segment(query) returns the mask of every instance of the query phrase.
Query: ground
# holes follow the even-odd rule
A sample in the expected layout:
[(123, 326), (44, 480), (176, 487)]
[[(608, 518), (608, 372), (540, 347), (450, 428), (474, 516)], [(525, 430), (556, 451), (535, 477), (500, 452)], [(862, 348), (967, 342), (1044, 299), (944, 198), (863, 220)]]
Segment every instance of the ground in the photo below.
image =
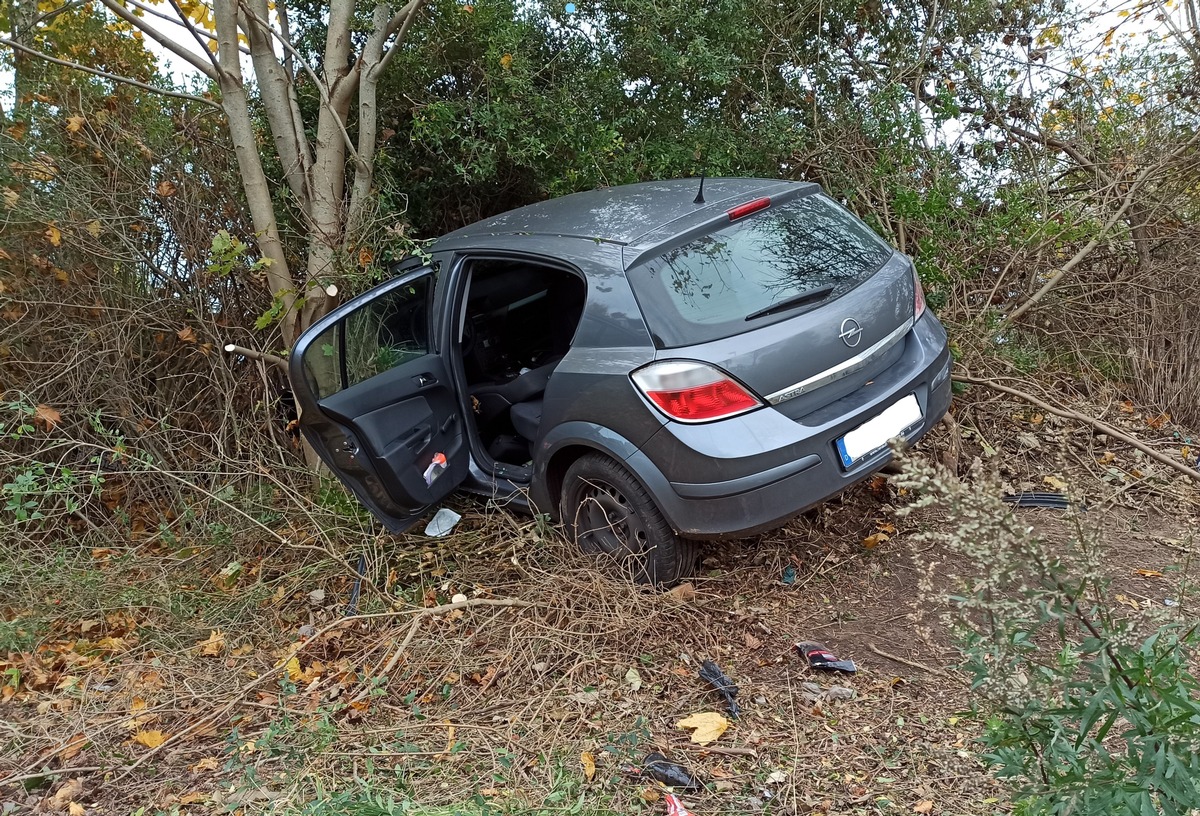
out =
[[(693, 813), (991, 813), (1007, 811), (1007, 794), (982, 764), (974, 741), (981, 731), (946, 623), (946, 591), (976, 565), (919, 538), (942, 521), (935, 512), (895, 515), (912, 498), (881, 477), (774, 533), (736, 544), (706, 544), (703, 568), (694, 581), (668, 592), (651, 591), (612, 576), (566, 546), (551, 527), (469, 499), (453, 503), (465, 517), (449, 538), (368, 536), (335, 557), (301, 538), (187, 542), (159, 537), (99, 548), (74, 542), (6, 555), (0, 650), (5, 692), (0, 707), (0, 813), (478, 813), (665, 813), (656, 784), (630, 771), (655, 750), (683, 765), (705, 785), (682, 799)], [(1018, 518), (1049, 540), (1067, 540), (1079, 524), (1099, 532), (1116, 602), (1134, 607), (1169, 604), (1189, 573), (1199, 494), (1188, 480), (1117, 441), (976, 389), (956, 402), (954, 427), (940, 429), (917, 450), (973, 480), (993, 471), (1009, 491), (1067, 489), (1082, 512), (1018, 508)], [(738, 684), (742, 715), (711, 745), (695, 745), (676, 723), (696, 712), (725, 712), (723, 700), (695, 674), (702, 659), (713, 659)], [(1093, 410), (1184, 461), (1186, 434), (1155, 414), (1128, 410), (1116, 400)], [(800, 640), (818, 640), (859, 666), (855, 676), (813, 671), (793, 649)], [(807, 683), (853, 689), (853, 700), (812, 699)], [(365, 580), (355, 581), (360, 552)]]

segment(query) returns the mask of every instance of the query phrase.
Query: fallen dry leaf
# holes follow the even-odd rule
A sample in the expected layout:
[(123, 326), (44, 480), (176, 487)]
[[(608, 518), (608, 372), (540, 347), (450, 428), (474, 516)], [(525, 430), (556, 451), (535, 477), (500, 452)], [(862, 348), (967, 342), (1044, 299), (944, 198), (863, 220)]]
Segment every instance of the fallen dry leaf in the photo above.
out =
[(219, 766), (218, 758), (210, 756), (202, 759), (190, 767), (191, 773), (201, 773), (207, 771), (213, 771), (217, 770)]
[(293, 682), (298, 682), (303, 679), (304, 673), (301, 667), (299, 659), (294, 656), (287, 661), (285, 667), (288, 678)]
[(1066, 482), (1054, 475), (1048, 475), (1043, 478), (1043, 482), (1048, 486), (1056, 490), (1065, 490), (1068, 486)]
[(167, 741), (167, 735), (160, 730), (147, 730), (145, 731), (138, 731), (133, 737), (133, 741), (152, 749), (159, 747)]
[(1123, 413), (1130, 414), (1134, 413), (1134, 406), (1130, 400), (1125, 400), (1120, 404), (1119, 409)]
[(862, 539), (862, 546), (869, 550), (873, 549), (881, 543), (890, 539), (890, 538), (886, 533), (878, 532)]
[(676, 601), (683, 602), (694, 600), (696, 593), (694, 585), (690, 582), (685, 582), (669, 590), (666, 595)]
[(933, 803), (931, 800), (922, 800), (912, 807), (913, 811), (919, 814), (928, 814), (932, 811)]
[(82, 116), (72, 116), (67, 118), (66, 129), (68, 133), (77, 133), (83, 127), (86, 122), (86, 118)]
[(1133, 573), (1145, 577), (1164, 577), (1164, 573), (1158, 570), (1142, 569), (1136, 569)]
[(188, 343), (197, 343), (197, 337), (194, 330), (190, 326), (186, 326), (176, 332), (176, 334), (180, 341)]
[(585, 777), (589, 781), (593, 781), (596, 771), (595, 759), (591, 753), (587, 751), (583, 751), (580, 755), (580, 761)]
[(201, 654), (205, 656), (218, 656), (223, 650), (225, 646), (225, 635), (218, 629), (212, 630), (208, 639), (199, 643)]
[(56, 247), (61, 246), (62, 240), (62, 235), (61, 231), (56, 224), (50, 223), (44, 233), (45, 236), (52, 246)]
[(745, 633), (744, 638), (745, 647), (752, 650), (760, 648), (763, 642), (750, 633)]
[(1170, 415), (1166, 413), (1162, 413), (1155, 417), (1147, 420), (1146, 425), (1153, 430), (1159, 430), (1171, 419)]
[(1110, 451), (1105, 451), (1097, 460), (1097, 464), (1105, 465), (1114, 461), (1116, 457), (1114, 453)]
[(50, 430), (61, 422), (61, 413), (57, 410), (45, 404), (40, 404), (36, 406), (33, 417), (34, 424), (42, 427), (47, 430)]
[(82, 804), (73, 801), (68, 804), (68, 816), (84, 816), (86, 809)]
[(208, 793), (203, 791), (195, 790), (182, 794), (179, 798), (179, 804), (186, 805), (195, 804), (207, 801), (211, 797)]
[(700, 745), (706, 745), (718, 739), (729, 727), (730, 721), (720, 714), (715, 712), (702, 712), (690, 716), (676, 723), (676, 728), (687, 729), (693, 729), (691, 736), (691, 741)]
[(174, 195), (177, 191), (176, 185), (168, 180), (163, 180), (158, 183), (156, 187), (156, 193), (162, 197), (169, 197)]
[(79, 797), (83, 791), (83, 784), (81, 779), (77, 778), (73, 778), (65, 782), (51, 798), (51, 806), (57, 809), (61, 809), (65, 807), (67, 803)]
[(77, 733), (70, 738), (57, 752), (57, 756), (64, 761), (71, 760), (80, 753), (87, 743), (85, 735), (81, 733)]

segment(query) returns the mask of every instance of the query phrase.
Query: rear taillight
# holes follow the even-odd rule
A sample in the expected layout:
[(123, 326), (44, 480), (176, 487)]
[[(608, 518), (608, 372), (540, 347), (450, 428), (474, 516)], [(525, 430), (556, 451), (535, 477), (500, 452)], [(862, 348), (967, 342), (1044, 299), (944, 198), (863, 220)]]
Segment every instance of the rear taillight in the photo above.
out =
[(926, 309), (926, 303), (920, 278), (914, 262), (912, 265), (912, 271), (914, 287), (914, 320), (918, 319), (922, 316)]
[(671, 418), (683, 422), (703, 422), (737, 415), (762, 406), (763, 402), (730, 376), (710, 365), (692, 361), (663, 361), (650, 364), (632, 373), (633, 382), (658, 409)]

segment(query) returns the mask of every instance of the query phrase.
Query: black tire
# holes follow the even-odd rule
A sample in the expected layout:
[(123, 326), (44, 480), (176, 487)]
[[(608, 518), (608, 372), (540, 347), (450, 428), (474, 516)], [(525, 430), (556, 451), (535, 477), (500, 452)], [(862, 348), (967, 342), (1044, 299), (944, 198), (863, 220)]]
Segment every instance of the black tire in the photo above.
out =
[(588, 454), (575, 461), (565, 475), (560, 504), (561, 517), (568, 536), (578, 544), (584, 552), (600, 555), (613, 560), (623, 572), (639, 582), (660, 585), (673, 583), (691, 575), (698, 552), (697, 544), (676, 535), (649, 494), (636, 479), (617, 462), (601, 454)]

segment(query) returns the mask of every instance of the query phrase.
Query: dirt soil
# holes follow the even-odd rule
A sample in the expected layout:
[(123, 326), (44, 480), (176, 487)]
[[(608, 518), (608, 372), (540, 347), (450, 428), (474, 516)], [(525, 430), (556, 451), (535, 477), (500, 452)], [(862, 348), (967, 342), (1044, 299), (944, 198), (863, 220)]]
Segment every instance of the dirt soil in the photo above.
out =
[[(162, 591), (157, 601), (137, 604), (116, 593), (27, 580), (30, 598), (0, 602), (10, 621), (52, 592), (64, 609), (29, 646), (0, 661), (10, 681), (0, 709), (0, 813), (158, 813), (665, 813), (656, 784), (629, 771), (654, 750), (687, 767), (704, 785), (682, 797), (692, 813), (993, 813), (1006, 810), (1006, 791), (986, 772), (972, 741), (981, 733), (943, 616), (946, 601), (917, 589), (931, 563), (936, 587), (947, 588), (976, 565), (918, 540), (917, 533), (943, 522), (932, 512), (899, 519), (894, 511), (910, 499), (881, 477), (772, 534), (751, 541), (706, 545), (701, 575), (666, 594), (638, 587), (598, 569), (534, 520), (466, 500), (454, 504), (465, 517), (449, 538), (383, 537), (363, 542), (366, 581), (348, 621), (357, 552), (345, 564), (266, 544), (240, 554), (248, 568), (230, 581), (220, 576), (227, 557), (138, 551), (85, 554), (98, 587), (135, 586)], [(1085, 513), (1018, 508), (1018, 517), (1049, 540), (1067, 540), (1077, 518), (1103, 540), (1116, 603), (1138, 606), (1170, 602), (1189, 572), (1200, 499), (1196, 486), (1093, 432), (1030, 413), (1014, 401), (980, 398), (958, 406), (955, 432), (940, 429), (919, 450), (966, 475), (973, 465), (998, 472), (1008, 491), (1066, 489)], [(694, 713), (726, 711), (721, 698), (695, 674), (702, 659), (714, 659), (738, 686), (742, 715), (709, 746), (696, 745), (676, 723)], [(859, 667), (855, 675), (813, 671), (793, 649), (800, 640), (818, 640)], [(1179, 430), (1115, 406), (1096, 408), (1177, 450)]]

